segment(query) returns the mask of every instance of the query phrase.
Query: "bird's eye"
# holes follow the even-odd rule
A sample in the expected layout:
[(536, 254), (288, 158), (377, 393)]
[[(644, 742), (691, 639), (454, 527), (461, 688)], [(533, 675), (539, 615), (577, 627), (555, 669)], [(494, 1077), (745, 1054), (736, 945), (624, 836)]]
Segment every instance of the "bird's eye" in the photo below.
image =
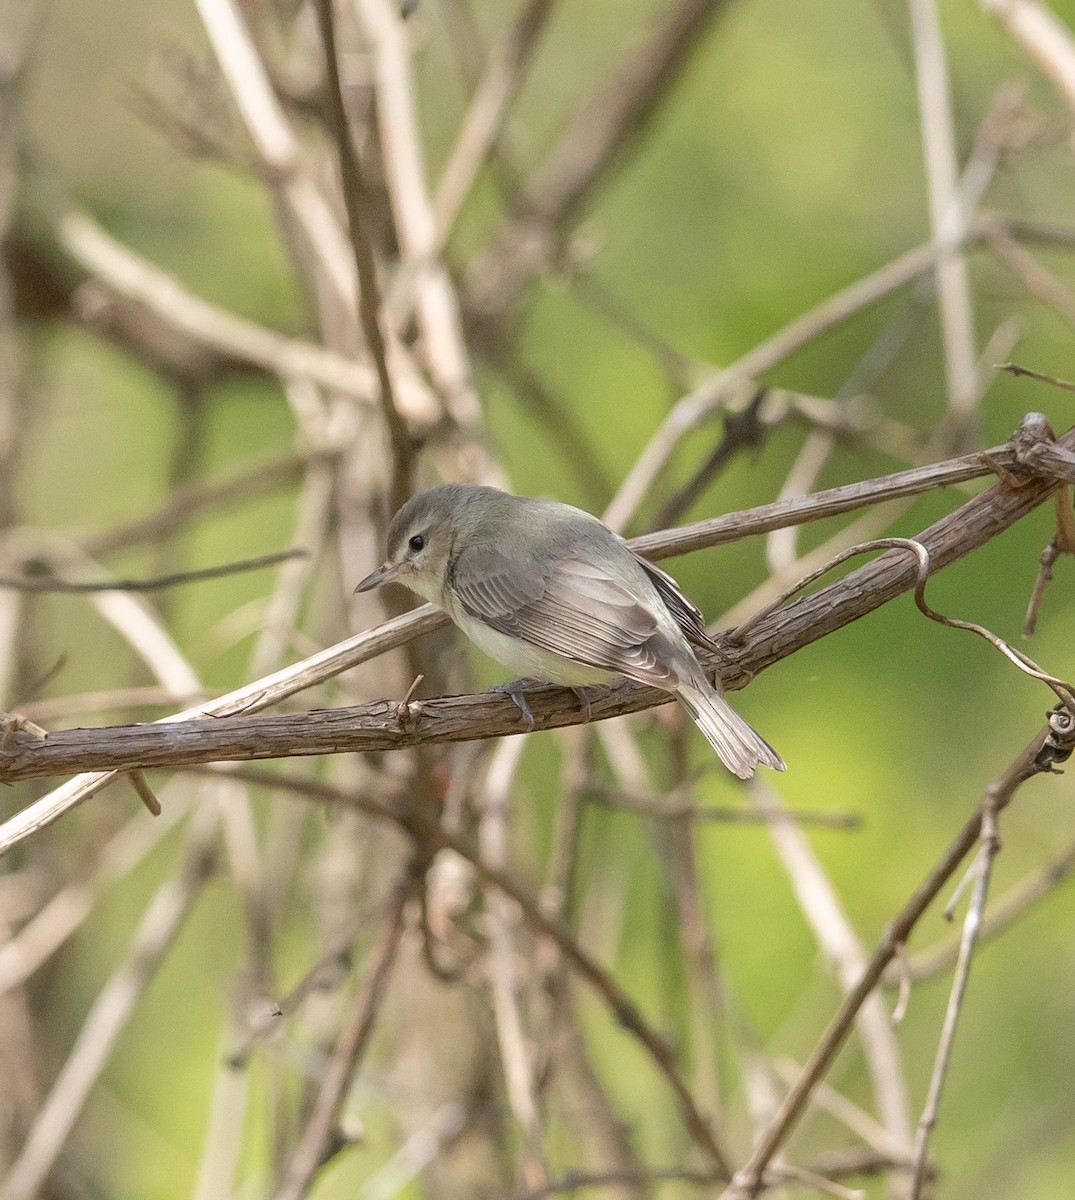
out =
[(410, 537), (408, 544), (411, 551), (416, 553), (421, 551), (425, 545), (425, 539), (423, 535), (419, 534)]

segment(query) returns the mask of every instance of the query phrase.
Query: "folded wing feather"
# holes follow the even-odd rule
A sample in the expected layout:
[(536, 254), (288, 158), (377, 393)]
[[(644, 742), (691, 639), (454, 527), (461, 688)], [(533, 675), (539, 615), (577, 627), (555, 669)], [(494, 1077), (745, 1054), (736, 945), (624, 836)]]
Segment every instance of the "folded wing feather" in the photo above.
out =
[(525, 570), (495, 547), (485, 543), (463, 552), (456, 561), (451, 586), (463, 611), (505, 635), (519, 638), (543, 649), (598, 668), (621, 673), (640, 682), (667, 689), (676, 686), (677, 676), (667, 660), (673, 648), (660, 628), (659, 618), (598, 564), (568, 556), (528, 563)]

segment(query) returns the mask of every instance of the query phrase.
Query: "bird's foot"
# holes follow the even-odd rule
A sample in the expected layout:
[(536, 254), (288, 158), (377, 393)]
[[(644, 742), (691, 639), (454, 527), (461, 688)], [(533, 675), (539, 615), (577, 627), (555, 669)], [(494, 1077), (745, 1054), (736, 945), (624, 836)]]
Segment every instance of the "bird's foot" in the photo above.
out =
[(583, 687), (572, 687), (571, 689), (578, 701), (580, 708), (584, 715), (584, 723), (589, 723), (592, 718), (592, 706), (590, 694), (588, 689)]
[(492, 686), (488, 691), (508, 694), (518, 708), (527, 727), (528, 732), (533, 732), (535, 728), (535, 719), (524, 694), (527, 687), (539, 685), (540, 681), (529, 679), (521, 679)]
[[(535, 728), (535, 719), (524, 694), (527, 689), (550, 686), (545, 681), (529, 678), (526, 678), (495, 685), (488, 690), (509, 695), (520, 711), (529, 731), (533, 732)], [(576, 696), (586, 724), (592, 719), (592, 700), (606, 695), (614, 690), (615, 685), (598, 684), (587, 687), (578, 686), (569, 688)]]
[(592, 701), (606, 696), (616, 689), (614, 684), (597, 684), (586, 687), (572, 687), (571, 689), (578, 701), (584, 716), (584, 722), (589, 723), (592, 718)]

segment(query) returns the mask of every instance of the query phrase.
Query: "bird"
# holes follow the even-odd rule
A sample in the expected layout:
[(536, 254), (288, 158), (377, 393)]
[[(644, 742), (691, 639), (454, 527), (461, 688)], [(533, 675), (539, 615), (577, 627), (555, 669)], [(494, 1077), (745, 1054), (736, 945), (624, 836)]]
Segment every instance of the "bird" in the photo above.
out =
[[(668, 691), (678, 700), (728, 769), (743, 780), (751, 777), (759, 763), (781, 772), (787, 768), (781, 757), (724, 699), (719, 682), (711, 683), (691, 645), (718, 650), (706, 634), (703, 615), (669, 574), (631, 551), (625, 540), (590, 513), (556, 500), (517, 496), (489, 486), (448, 483), (414, 494), (394, 515), (387, 534), (387, 561), (356, 585), (356, 594), (396, 581), (443, 610), (476, 647), (523, 677), (577, 689), (627, 680)], [(534, 724), (519, 683), (500, 686), (512, 694), (531, 730)]]

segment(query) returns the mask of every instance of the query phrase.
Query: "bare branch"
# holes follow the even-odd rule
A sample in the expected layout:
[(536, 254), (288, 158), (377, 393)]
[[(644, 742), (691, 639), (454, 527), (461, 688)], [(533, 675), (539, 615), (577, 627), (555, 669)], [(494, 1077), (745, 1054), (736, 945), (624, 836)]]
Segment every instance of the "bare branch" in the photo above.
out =
[(168, 949), (192, 903), (212, 868), (216, 817), (204, 822), (193, 837), (180, 875), (162, 885), (147, 908), (128, 955), (99, 994), (84, 1023), (73, 1048), (48, 1097), (38, 1113), (32, 1131), (0, 1189), (7, 1200), (28, 1200), (37, 1194), (67, 1140), (91, 1090), (108, 1061), (116, 1041), (130, 1017), (143, 990)]
[(511, 26), (503, 42), (490, 57), (444, 168), (434, 196), (435, 241), (428, 252), (431, 257), (443, 248), (476, 175), (499, 137), (511, 105), (525, 78), (526, 70), (554, 5), (554, 0), (525, 0), (523, 8)]
[(308, 1122), (290, 1159), (282, 1186), (276, 1195), (276, 1200), (299, 1200), (308, 1193), (318, 1171), (333, 1152), (333, 1139), (342, 1106), (367, 1046), (382, 1005), (403, 934), (406, 903), (413, 890), (415, 882), (409, 869), (397, 881), (388, 905), (388, 914), (378, 942), (371, 954), (372, 963), (366, 981), (356, 997), (350, 1019), (340, 1036)]
[[(849, 992), (865, 970), (866, 951), (821, 864), (803, 832), (790, 823), (773, 822), (768, 830), (790, 879), (803, 912), (844, 993)], [(909, 1157), (912, 1146), (906, 1083), (892, 1027), (880, 993), (874, 993), (865, 1001), (857, 1016), (859, 1035), (870, 1076), (878, 1112), (891, 1144), (897, 1148), (897, 1157)], [(779, 816), (784, 804), (776, 788), (756, 779), (748, 787), (759, 811)]]
[(1020, 43), (1030, 56), (1058, 88), (1070, 106), (1075, 110), (1075, 38), (1070, 30), (1052, 10), (1038, 0), (981, 0), (982, 8), (997, 14), (1013, 38)]
[[(984, 917), (979, 936), (981, 942), (1002, 935), (1070, 878), (1075, 868), (1075, 843), (1071, 843), (1061, 854), (1034, 871), (995, 900)], [(926, 981), (951, 968), (957, 960), (962, 939), (923, 950), (910, 957), (901, 969), (886, 971), (884, 982), (886, 986), (902, 986), (904, 979), (909, 983)]]
[[(891, 923), (858, 982), (845, 999), (768, 1128), (759, 1139), (746, 1165), (737, 1173), (730, 1189), (725, 1194), (728, 1200), (757, 1195), (762, 1186), (766, 1168), (802, 1115), (814, 1085), (824, 1076), (853, 1027), (855, 1017), (916, 924), (977, 843), (982, 833), (982, 814), (980, 809), (965, 825), (898, 915)], [(1013, 762), (1003, 777), (990, 787), (998, 814), (1024, 782), (1052, 768), (1051, 746), (1056, 745), (1057, 729), (1051, 721)], [(1075, 745), (1075, 721), (1068, 719), (1062, 723), (1060, 754), (1066, 757)]]
[(332, 0), (317, 0), (316, 5), (325, 59), (328, 88), (328, 107), (339, 160), (344, 201), (348, 219), (352, 252), (359, 283), (359, 316), (368, 349), (376, 369), (379, 399), (392, 450), (393, 464), (390, 492), (393, 512), (401, 506), (411, 493), (412, 459), (410, 436), (396, 403), (394, 383), (388, 364), (385, 338), (381, 328), (381, 294), (373, 251), (367, 230), (369, 223), (367, 190), (355, 148), (342, 94)]
[(1002, 798), (998, 789), (989, 788), (981, 808), (981, 844), (975, 867), (975, 884), (965, 919), (956, 970), (947, 1007), (926, 1102), (919, 1124), (915, 1143), (911, 1193), (912, 1200), (919, 1200), (927, 1175), (929, 1141), (936, 1122), (941, 1098), (953, 1047), (955, 1034), (969, 979), (970, 968), (982, 924), (993, 864), (999, 849), (999, 837), (997, 829), (997, 803)]
[[(142, 305), (193, 339), (223, 354), (251, 363), (282, 378), (302, 376), (373, 406), (378, 382), (372, 369), (320, 346), (281, 334), (212, 305), (183, 288), (174, 278), (125, 247), (84, 214), (71, 213), (62, 219), (57, 230), (60, 242), (71, 256), (113, 292)], [(404, 398), (412, 412), (431, 418), (435, 407), (410, 388)]]
[(98, 582), (65, 580), (48, 576), (0, 577), (0, 587), (26, 592), (43, 593), (71, 593), (120, 592), (149, 593), (195, 582), (201, 582), (261, 569), (287, 561), (307, 557), (307, 551), (297, 548), (287, 550), (209, 567), (143, 579), (118, 579)]
[(220, 512), (233, 505), (250, 502), (269, 492), (287, 487), (299, 481), (312, 460), (334, 461), (335, 456), (330, 452), (317, 451), (311, 454), (292, 454), (239, 471), (228, 478), (209, 482), (200, 480), (176, 487), (160, 507), (146, 514), (105, 530), (79, 536), (78, 540), (88, 555), (102, 557), (131, 546), (166, 538), (208, 512)]
[(187, 803), (170, 784), (163, 794), (167, 804), (161, 820), (154, 820), (139, 811), (105, 846), (96, 861), (88, 865), (86, 875), (66, 884), (41, 904), (16, 934), (0, 944), (0, 994), (21, 985), (37, 970), (82, 926), (105, 889), (143, 860), (188, 812)]
[[(508, 696), (492, 694), (411, 702), (406, 723), (398, 721), (398, 702), (381, 701), (353, 708), (297, 715), (204, 720), (268, 706), (345, 668), (393, 648), (446, 622), (446, 616), (428, 605), (224, 697), (152, 725), (93, 731), (59, 731), (43, 742), (19, 738), (0, 757), (0, 782), (94, 767), (98, 774), (69, 782), (0, 826), (0, 853), (13, 846), (106, 783), (112, 770), (183, 765), (197, 762), (392, 749), (424, 744), (487, 738), (522, 732), (519, 711)], [(904, 551), (892, 550), (843, 579), (769, 616), (754, 627), (748, 641), (718, 663), (725, 686), (735, 690), (759, 671), (916, 586), (917, 570)], [(1057, 484), (1051, 479), (1032, 478), (1017, 487), (1003, 481), (917, 535), (934, 572), (966, 555), (1048, 499)], [(719, 518), (661, 536), (649, 535), (630, 544), (655, 558), (729, 537), (737, 519)], [(537, 730), (576, 724), (585, 718), (572, 694), (547, 685), (527, 694)], [(669, 702), (668, 693), (628, 685), (593, 700), (592, 715), (599, 720)], [(1075, 440), (1072, 428), (1048, 454), (1036, 438), (1002, 456), (1020, 470), (1022, 462), (1045, 462), (1068, 469), (1061, 456)], [(889, 477), (878, 488), (883, 493), (921, 479), (945, 474), (936, 466)], [(742, 514), (752, 531), (772, 520), (771, 510)], [(802, 500), (765, 508), (804, 513), (815, 510)], [(964, 477), (971, 464), (956, 459), (948, 477)], [(858, 503), (870, 490), (869, 485), (851, 486)]]
[(195, 0), (198, 11), (253, 142), (272, 182), (276, 186), (343, 306), (354, 313), (358, 300), (358, 285), (348, 244), (325, 195), (319, 190), (303, 159), (300, 144), (275, 94), (270, 79), (257, 52), (238, 6), (231, 0)]
[(618, 162), (633, 148), (701, 42), (707, 25), (728, 7), (728, 0), (679, 0), (655, 35), (638, 49), (578, 113), (548, 157), (534, 185), (523, 200), (521, 216), (510, 222), (484, 263), (480, 264), (464, 305), (477, 313), (498, 313), (509, 307), (529, 277), (547, 258), (561, 233)]
[[(509, 1103), (523, 1139), (523, 1175), (533, 1187), (548, 1183), (549, 1175), (543, 1152), (542, 1131), (536, 1094), (534, 1065), (527, 1041), (520, 1002), (517, 964), (522, 958), (516, 945), (514, 925), (515, 910), (510, 901), (498, 892), (488, 898), (491, 928), (488, 964), (492, 1004)], [(508, 846), (508, 795), (525, 743), (508, 741), (498, 747), (489, 764), (480, 805), (481, 816), (479, 834), (481, 855), (488, 864), (503, 871), (506, 865)]]
[(665, 467), (682, 438), (702, 423), (731, 395), (818, 335), (931, 270), (940, 255), (951, 249), (929, 244), (910, 251), (831, 296), (753, 348), (732, 365), (720, 371), (679, 401), (642, 451), (605, 514), (606, 522), (619, 530), (625, 526)]
[[(935, 0), (910, 0), (909, 5), (915, 55), (916, 79), (927, 174), (930, 217), (934, 240), (939, 245), (961, 245), (966, 240), (967, 224), (958, 183), (958, 171), (946, 57)], [(965, 421), (974, 410), (978, 394), (974, 344), (973, 321), (967, 265), (963, 254), (958, 251), (938, 257), (935, 268), (944, 349), (949, 410), (957, 420)]]

